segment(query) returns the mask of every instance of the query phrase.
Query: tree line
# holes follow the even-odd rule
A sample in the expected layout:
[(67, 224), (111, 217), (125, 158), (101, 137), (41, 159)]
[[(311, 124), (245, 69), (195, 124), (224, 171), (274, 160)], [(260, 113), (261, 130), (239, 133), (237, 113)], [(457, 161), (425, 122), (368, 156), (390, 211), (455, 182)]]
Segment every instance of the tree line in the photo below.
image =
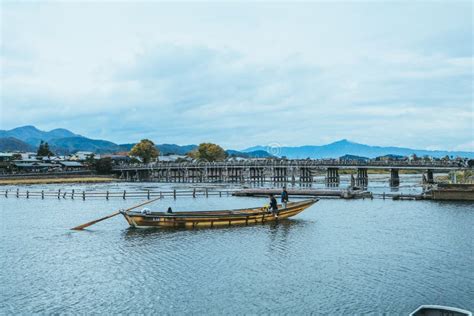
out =
[[(223, 148), (216, 144), (210, 143), (201, 143), (197, 148), (187, 154), (188, 157), (199, 160), (210, 161), (208, 162), (216, 161), (220, 161), (224, 160), (228, 156)], [(129, 153), (129, 156), (133, 157), (137, 157), (144, 163), (148, 163), (156, 159), (159, 155), (159, 150), (151, 140), (147, 139), (143, 139), (132, 148)]]
[[(219, 145), (211, 143), (201, 143), (197, 148), (187, 154), (187, 156), (198, 160), (211, 161), (223, 161), (227, 156), (225, 150)], [(129, 153), (129, 157), (137, 159), (144, 163), (148, 163), (157, 159), (159, 155), (159, 150), (154, 143), (154, 142), (148, 139), (142, 139), (141, 141), (133, 146)], [(41, 140), (37, 152), (37, 157), (50, 157), (55, 155), (51, 150), (48, 143)], [(93, 155), (87, 158), (86, 163), (93, 164)]]

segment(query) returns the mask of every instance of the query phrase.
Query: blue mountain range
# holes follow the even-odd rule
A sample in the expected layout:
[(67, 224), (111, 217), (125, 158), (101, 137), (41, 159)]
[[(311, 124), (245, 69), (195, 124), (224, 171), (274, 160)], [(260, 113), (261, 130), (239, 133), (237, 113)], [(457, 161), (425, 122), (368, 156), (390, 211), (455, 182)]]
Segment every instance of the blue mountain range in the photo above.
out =
[(371, 158), (388, 155), (392, 155), (407, 156), (415, 153), (418, 156), (424, 156), (426, 155), (439, 158), (447, 156), (474, 158), (474, 152), (458, 151), (427, 150), (406, 148), (402, 147), (391, 147), (373, 146), (357, 143), (344, 139), (325, 145), (316, 146), (306, 145), (308, 146), (270, 148), (263, 146), (258, 146), (252, 147), (242, 150), (243, 152), (259, 150), (266, 150), (276, 154), (278, 156), (282, 157), (284, 156), (290, 159), (303, 159), (310, 158), (314, 159), (325, 158), (335, 158), (347, 155), (353, 155)]
[[(336, 158), (347, 155), (361, 156), (371, 158), (388, 155), (407, 156), (413, 154), (420, 156), (444, 157), (445, 156), (474, 158), (474, 152), (458, 151), (436, 151), (396, 147), (371, 146), (357, 143), (345, 139), (325, 145), (315, 146), (311, 145), (292, 147), (269, 148), (264, 146), (257, 146), (238, 151), (230, 149), (226, 151), (230, 156), (239, 157), (256, 157), (263, 158), (275, 156), (293, 159), (320, 158)], [(31, 125), (7, 130), (0, 130), (0, 151), (15, 151), (36, 150), (41, 140), (48, 142), (53, 151), (57, 153), (73, 153), (77, 151), (90, 151), (101, 154), (128, 151), (132, 148), (134, 144), (118, 144), (105, 140), (91, 139), (74, 133), (66, 129), (60, 128), (49, 131), (42, 131)], [(195, 149), (197, 145), (158, 144), (161, 154), (178, 154), (183, 155)]]

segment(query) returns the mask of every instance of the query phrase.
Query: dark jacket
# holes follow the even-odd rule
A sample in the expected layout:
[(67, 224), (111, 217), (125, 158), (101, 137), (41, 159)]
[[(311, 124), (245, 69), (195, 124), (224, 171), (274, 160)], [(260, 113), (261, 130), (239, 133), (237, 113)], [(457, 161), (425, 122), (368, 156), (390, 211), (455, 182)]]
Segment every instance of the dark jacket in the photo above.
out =
[(288, 202), (288, 194), (286, 190), (284, 190), (281, 195), (281, 202), (284, 203)]
[(276, 199), (273, 197), (272, 196), (270, 203), (270, 208), (273, 210), (278, 210), (277, 203)]

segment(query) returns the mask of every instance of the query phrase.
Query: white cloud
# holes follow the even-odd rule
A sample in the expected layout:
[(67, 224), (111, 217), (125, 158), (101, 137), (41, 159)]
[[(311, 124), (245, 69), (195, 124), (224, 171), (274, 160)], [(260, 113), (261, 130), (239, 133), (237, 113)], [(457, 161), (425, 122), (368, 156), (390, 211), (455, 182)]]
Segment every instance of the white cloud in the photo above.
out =
[[(35, 124), (42, 128), (66, 127), (86, 136), (106, 138), (118, 142), (130, 142), (145, 137), (161, 142), (191, 143), (214, 141), (233, 148), (277, 142), (289, 145), (317, 144), (342, 138), (375, 144), (454, 149), (472, 140), (473, 129), (472, 52), (472, 4), (450, 6), (437, 3), (412, 4), (347, 4), (313, 3), (289, 5), (281, 4), (183, 4), (143, 3), (134, 6), (124, 3), (88, 3), (2, 4), (2, 110), (1, 128), (10, 128), (23, 124)], [(452, 38), (462, 36), (463, 42), (452, 44)]]

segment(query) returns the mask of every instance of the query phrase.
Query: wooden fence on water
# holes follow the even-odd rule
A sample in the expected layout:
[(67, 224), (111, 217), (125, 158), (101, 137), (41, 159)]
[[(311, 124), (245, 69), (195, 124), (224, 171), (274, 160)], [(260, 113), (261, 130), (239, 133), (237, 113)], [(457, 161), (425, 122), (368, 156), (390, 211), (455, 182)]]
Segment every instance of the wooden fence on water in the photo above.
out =
[[(77, 191), (73, 189), (69, 191), (59, 189), (56, 191), (47, 191), (43, 190), (39, 191), (31, 191), (27, 190), (21, 191), (19, 189), (13, 190), (9, 189), (5, 190), (2, 196), (6, 198), (38, 198), (43, 199), (47, 198), (64, 199), (97, 199), (99, 198), (108, 200), (116, 198), (123, 199), (150, 199), (158, 197), (163, 198), (193, 197), (191, 198), (216, 196), (220, 197), (237, 196), (248, 196), (263, 197), (271, 193), (278, 195), (275, 190), (263, 189), (261, 193), (257, 192), (253, 194), (249, 194), (248, 190), (221, 190), (197, 189), (195, 188), (191, 190), (181, 190), (155, 191), (151, 190), (137, 191), (118, 190), (101, 192), (95, 191)], [(290, 194), (296, 198), (302, 198), (310, 196), (314, 197), (323, 198), (366, 199), (394, 199), (398, 200), (409, 199), (417, 200), (430, 198), (423, 194), (381, 193), (374, 193), (365, 191), (360, 194), (350, 195), (343, 194), (341, 190), (334, 190), (332, 194), (327, 190), (296, 190)]]
[(21, 191), (19, 189), (13, 190), (5, 190), (3, 196), (6, 198), (12, 197), (17, 198), (39, 198), (43, 199), (48, 198), (67, 199), (65, 198), (76, 199), (80, 199), (84, 200), (94, 198), (104, 198), (107, 200), (114, 198), (129, 199), (137, 198), (138, 199), (150, 199), (158, 197), (164, 198), (167, 197), (171, 197), (175, 199), (179, 197), (200, 197), (219, 196), (219, 197), (232, 195), (234, 191), (226, 190), (211, 190), (207, 189), (180, 190), (158, 191), (149, 190), (141, 191), (129, 191), (125, 190), (121, 191), (107, 191), (103, 192), (93, 191), (77, 191), (73, 189), (69, 191), (59, 189), (56, 191), (47, 191), (43, 190), (39, 191), (31, 191), (27, 190)]

